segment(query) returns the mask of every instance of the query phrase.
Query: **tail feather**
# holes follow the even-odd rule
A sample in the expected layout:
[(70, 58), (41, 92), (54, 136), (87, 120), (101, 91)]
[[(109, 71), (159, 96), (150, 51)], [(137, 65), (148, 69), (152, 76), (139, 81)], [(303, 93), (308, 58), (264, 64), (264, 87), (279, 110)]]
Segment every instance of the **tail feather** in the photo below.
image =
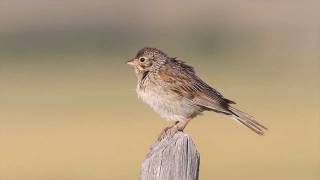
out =
[(255, 120), (252, 116), (245, 113), (233, 107), (229, 106), (229, 110), (230, 110), (232, 114), (232, 118), (244, 125), (256, 133), (260, 135), (264, 135), (266, 130), (268, 130), (267, 127), (266, 127)]

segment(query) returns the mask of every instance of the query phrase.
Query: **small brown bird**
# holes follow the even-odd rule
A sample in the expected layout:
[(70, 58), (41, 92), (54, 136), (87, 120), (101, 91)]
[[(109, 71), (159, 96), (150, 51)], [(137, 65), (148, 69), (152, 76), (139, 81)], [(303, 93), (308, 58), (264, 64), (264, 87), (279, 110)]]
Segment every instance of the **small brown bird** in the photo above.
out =
[(157, 112), (165, 119), (175, 121), (174, 125), (165, 128), (159, 137), (161, 140), (166, 134), (173, 135), (178, 131), (183, 131), (189, 121), (204, 111), (212, 111), (230, 116), (232, 118), (241, 123), (259, 135), (263, 135), (267, 128), (258, 122), (251, 116), (231, 106), (235, 102), (224, 97), (216, 90), (207, 84), (198, 77), (192, 67), (187, 65), (182, 61), (169, 56), (160, 50), (155, 48), (145, 47), (139, 51), (135, 57), (126, 63), (134, 67), (138, 81), (136, 91), (139, 97), (140, 98)]

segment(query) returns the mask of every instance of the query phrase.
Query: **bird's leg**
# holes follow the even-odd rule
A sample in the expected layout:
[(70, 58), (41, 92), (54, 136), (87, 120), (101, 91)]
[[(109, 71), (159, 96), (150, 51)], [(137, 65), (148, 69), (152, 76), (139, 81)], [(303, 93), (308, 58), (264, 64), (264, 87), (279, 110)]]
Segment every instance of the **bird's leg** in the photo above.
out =
[(191, 119), (187, 119), (189, 120), (181, 121), (176, 121), (175, 124), (172, 125), (167, 127), (164, 129), (162, 131), (158, 138), (158, 141), (160, 141), (166, 137), (172, 137), (179, 131), (183, 131), (184, 129)]
[(192, 119), (188, 119), (184, 121), (180, 121), (174, 125), (177, 126), (177, 130), (179, 131), (183, 131), (187, 125), (190, 121)]

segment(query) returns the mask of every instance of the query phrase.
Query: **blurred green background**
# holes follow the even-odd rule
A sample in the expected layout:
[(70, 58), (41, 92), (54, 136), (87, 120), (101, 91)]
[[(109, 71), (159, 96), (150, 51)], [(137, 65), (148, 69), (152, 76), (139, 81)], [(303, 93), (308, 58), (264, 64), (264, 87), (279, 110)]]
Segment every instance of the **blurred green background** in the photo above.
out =
[(314, 180), (320, 178), (320, 124), (319, 120), (320, 64), (320, 3), (316, 1), (251, 1), (247, 0), (219, 1), (168, 1), (125, 1), (73, 0), (65, 1), (35, 0), (22, 1), (14, 0), (1, 0), (0, 6), (0, 180), (117, 180), (138, 179), (141, 163), (150, 146), (162, 129), (169, 124), (161, 118), (137, 98), (135, 92), (136, 79), (132, 68), (124, 64), (128, 59), (133, 57), (139, 49), (145, 46), (157, 47), (174, 57), (178, 57), (195, 67), (199, 76), (220, 91), (228, 98), (238, 102), (237, 107), (253, 115), (270, 129), (266, 136), (260, 137), (225, 116), (209, 113), (197, 118), (186, 128), (186, 132), (192, 136), (201, 154), (200, 179), (205, 180), (219, 179), (228, 180), (240, 179), (283, 180)]

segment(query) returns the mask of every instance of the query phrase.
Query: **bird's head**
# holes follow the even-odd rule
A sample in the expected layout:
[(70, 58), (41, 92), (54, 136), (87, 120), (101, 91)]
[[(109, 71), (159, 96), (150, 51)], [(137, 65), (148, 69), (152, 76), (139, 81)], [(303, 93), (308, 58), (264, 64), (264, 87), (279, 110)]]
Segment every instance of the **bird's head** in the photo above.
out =
[(127, 62), (127, 63), (135, 68), (136, 73), (142, 72), (153, 71), (157, 70), (161, 65), (165, 63), (167, 59), (167, 55), (163, 52), (160, 50), (155, 48), (145, 47), (138, 51), (137, 55), (132, 59)]

